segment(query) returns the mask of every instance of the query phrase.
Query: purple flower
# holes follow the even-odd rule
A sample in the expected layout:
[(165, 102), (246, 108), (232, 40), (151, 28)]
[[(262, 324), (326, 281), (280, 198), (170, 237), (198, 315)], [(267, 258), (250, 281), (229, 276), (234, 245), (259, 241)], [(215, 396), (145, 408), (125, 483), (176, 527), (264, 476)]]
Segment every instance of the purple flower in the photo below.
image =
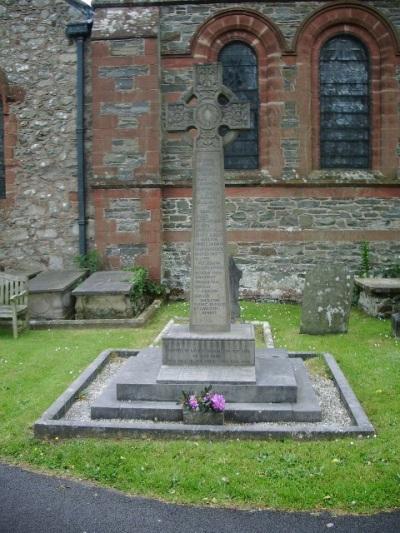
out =
[(216, 411), (217, 412), (223, 412), (225, 408), (225, 399), (223, 395), (221, 394), (216, 393), (211, 396), (210, 402), (212, 410)]
[(190, 395), (187, 402), (189, 409), (193, 410), (197, 410), (199, 406), (198, 401), (195, 395)]

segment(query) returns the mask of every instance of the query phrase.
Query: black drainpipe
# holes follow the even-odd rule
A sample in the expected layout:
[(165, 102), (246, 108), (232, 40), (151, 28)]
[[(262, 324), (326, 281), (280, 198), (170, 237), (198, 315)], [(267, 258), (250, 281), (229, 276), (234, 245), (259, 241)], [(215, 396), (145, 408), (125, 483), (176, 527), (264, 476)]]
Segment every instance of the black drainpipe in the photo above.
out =
[(72, 23), (67, 26), (66, 34), (70, 38), (76, 40), (77, 48), (77, 75), (76, 92), (77, 98), (76, 121), (76, 139), (77, 161), (78, 197), (78, 216), (79, 238), (79, 255), (85, 255), (87, 251), (86, 226), (87, 226), (86, 213), (86, 169), (85, 146), (85, 121), (84, 116), (85, 96), (84, 92), (86, 88), (84, 84), (85, 80), (84, 71), (85, 67), (84, 56), (85, 40), (90, 35), (91, 23)]

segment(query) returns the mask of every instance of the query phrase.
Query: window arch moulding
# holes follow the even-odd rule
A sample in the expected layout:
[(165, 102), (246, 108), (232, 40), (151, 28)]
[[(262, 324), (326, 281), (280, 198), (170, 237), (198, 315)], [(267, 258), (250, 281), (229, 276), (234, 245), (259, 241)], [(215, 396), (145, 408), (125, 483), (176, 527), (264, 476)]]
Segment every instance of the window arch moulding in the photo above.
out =
[(339, 35), (350, 35), (361, 41), (368, 51), (370, 63), (371, 138), (370, 143), (371, 159), (370, 172), (358, 173), (362, 179), (369, 181), (393, 180), (397, 177), (398, 161), (397, 151), (398, 143), (399, 114), (398, 110), (399, 98), (399, 84), (396, 79), (396, 70), (400, 64), (399, 43), (391, 25), (375, 10), (353, 2), (344, 4), (334, 4), (321, 9), (309, 17), (303, 24), (295, 38), (294, 42), (297, 61), (300, 66), (298, 76), (298, 86), (304, 88), (298, 95), (300, 114), (300, 121), (303, 125), (300, 142), (304, 148), (301, 152), (300, 171), (304, 176), (314, 171), (320, 171), (320, 141), (319, 60), (321, 49), (328, 40)]
[[(251, 10), (228, 9), (220, 12), (203, 23), (193, 37), (191, 43), (191, 56), (194, 63), (217, 62), (219, 54), (226, 45), (235, 41), (240, 41), (250, 46), (257, 56), (258, 70), (259, 104), (259, 170), (244, 173), (252, 177), (257, 173), (262, 180), (266, 180), (280, 176), (283, 168), (283, 162), (281, 152), (281, 137), (280, 118), (284, 85), (281, 70), (281, 58), (286, 48), (286, 42), (280, 30), (269, 20), (258, 12)], [(240, 171), (226, 171), (230, 174), (235, 173), (244, 174)]]

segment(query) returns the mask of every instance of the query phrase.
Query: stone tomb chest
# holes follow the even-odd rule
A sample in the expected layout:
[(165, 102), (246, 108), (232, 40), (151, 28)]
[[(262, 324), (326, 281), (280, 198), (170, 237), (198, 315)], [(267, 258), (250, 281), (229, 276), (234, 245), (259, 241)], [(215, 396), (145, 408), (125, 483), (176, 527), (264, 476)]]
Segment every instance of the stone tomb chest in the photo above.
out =
[(133, 275), (132, 272), (122, 271), (102, 271), (94, 273), (72, 292), (76, 299), (76, 319), (83, 319), (125, 318), (132, 318), (134, 314), (131, 301), (132, 283), (131, 279)]
[(400, 311), (400, 279), (394, 278), (355, 278), (356, 285), (360, 288), (359, 305), (366, 313), (372, 316), (382, 318), (388, 318), (394, 313)]
[(30, 317), (33, 319), (42, 319), (47, 320), (72, 318), (74, 313), (74, 300), (71, 293), (74, 288), (83, 280), (86, 275), (86, 271), (47, 271), (39, 274), (28, 282), (29, 294), (29, 301), (28, 299)]

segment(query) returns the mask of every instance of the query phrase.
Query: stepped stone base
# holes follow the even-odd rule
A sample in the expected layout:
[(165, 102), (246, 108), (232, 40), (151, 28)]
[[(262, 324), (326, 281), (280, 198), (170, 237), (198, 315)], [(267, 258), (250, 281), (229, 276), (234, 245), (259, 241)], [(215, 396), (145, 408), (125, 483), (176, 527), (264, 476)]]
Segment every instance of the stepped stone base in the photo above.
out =
[(212, 385), (214, 390), (224, 394), (226, 400), (225, 421), (230, 422), (313, 421), (321, 421), (321, 411), (307, 374), (303, 361), (299, 359), (289, 359), (286, 353), (282, 354), (282, 350), (255, 350), (255, 384), (241, 381), (231, 382), (221, 379), (215, 374), (213, 378), (205, 382), (197, 380), (168, 383), (159, 383), (158, 378), (162, 364), (162, 354), (159, 348), (147, 348), (126, 362), (91, 408), (92, 419), (111, 419), (115, 418), (169, 421), (182, 421), (182, 409), (178, 402), (183, 389), (188, 391), (199, 392), (207, 385)]

